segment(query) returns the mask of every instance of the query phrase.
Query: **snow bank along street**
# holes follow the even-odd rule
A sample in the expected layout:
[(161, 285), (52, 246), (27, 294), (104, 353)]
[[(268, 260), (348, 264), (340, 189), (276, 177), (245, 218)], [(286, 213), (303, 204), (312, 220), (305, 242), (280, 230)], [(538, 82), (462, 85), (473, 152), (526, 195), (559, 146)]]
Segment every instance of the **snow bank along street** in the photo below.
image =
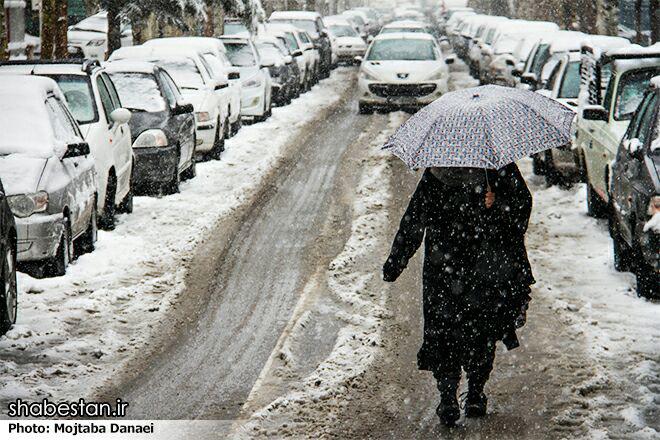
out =
[[(197, 439), (655, 439), (660, 440), (660, 32), (657, 2), (596, 1), (593, 8), (560, 0), (356, 0), (352, 2), (277, 2), (270, 0), (138, 5), (128, 0), (116, 8), (91, 10), (55, 20), (48, 8), (22, 13), (12, 1), (0, 19), (0, 438), (13, 438), (34, 421), (52, 430), (29, 438), (108, 438), (103, 430), (116, 429), (123, 438)], [(82, 412), (66, 415), (16, 414), (16, 408), (46, 409), (46, 400)], [(500, 341), (517, 341), (521, 345), (508, 351)]]

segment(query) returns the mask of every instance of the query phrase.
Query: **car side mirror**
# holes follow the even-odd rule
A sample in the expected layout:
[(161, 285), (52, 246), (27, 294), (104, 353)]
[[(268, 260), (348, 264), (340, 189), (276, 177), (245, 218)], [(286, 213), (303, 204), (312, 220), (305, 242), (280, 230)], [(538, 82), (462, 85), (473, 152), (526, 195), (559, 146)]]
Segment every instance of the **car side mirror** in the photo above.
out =
[(452, 55), (450, 55), (445, 58), (445, 64), (449, 65), (454, 64), (456, 60), (454, 56)]
[(320, 35), (324, 37), (328, 37), (328, 35), (329, 35), (327, 30), (326, 29), (322, 29), (320, 32)]
[(638, 138), (634, 138), (629, 140), (624, 141), (624, 146), (630, 155), (636, 158), (641, 157), (641, 153), (643, 146), (642, 142)]
[(361, 56), (355, 56), (354, 59), (356, 62), (361, 63), (362, 63), (363, 59)]
[(295, 58), (296, 57), (303, 55), (303, 51), (301, 50), (297, 50), (292, 53), (292, 54)]
[(240, 79), (240, 72), (229, 72), (228, 75), (228, 79), (231, 80), (236, 80)]
[(227, 87), (228, 85), (228, 81), (226, 77), (222, 77), (220, 78), (216, 78), (214, 82), (214, 90), (220, 90)]
[(286, 64), (290, 64), (293, 60), (293, 59), (290, 55), (286, 55), (284, 58), (284, 60)]
[(274, 66), (274, 63), (272, 62), (262, 62), (260, 66), (260, 68), (269, 68)]
[(184, 103), (182, 104), (178, 104), (172, 109), (172, 113), (173, 115), (177, 115), (190, 114), (194, 112), (194, 108), (192, 104), (188, 103)]
[(609, 115), (607, 111), (603, 106), (599, 105), (587, 105), (583, 110), (582, 115), (583, 119), (587, 120), (596, 121), (602, 121), (607, 122), (609, 119)]
[(521, 82), (524, 84), (530, 85), (530, 86), (535, 84), (536, 82), (536, 76), (532, 73), (527, 73), (521, 76)]
[(68, 144), (66, 151), (62, 158), (62, 159), (71, 158), (89, 155), (90, 153), (90, 148), (88, 142), (75, 142), (77, 143)]
[(371, 35), (368, 35), (367, 38), (367, 43), (371, 43), (374, 39), (375, 38)]
[(522, 74), (522, 71), (516, 68), (512, 71), (512, 75), (517, 78), (521, 78)]
[(128, 123), (132, 115), (130, 111), (124, 108), (118, 108), (110, 113), (110, 120), (118, 124), (123, 124)]
[(506, 59), (505, 62), (506, 65), (511, 66), (515, 66), (515, 65), (514, 61), (510, 59)]

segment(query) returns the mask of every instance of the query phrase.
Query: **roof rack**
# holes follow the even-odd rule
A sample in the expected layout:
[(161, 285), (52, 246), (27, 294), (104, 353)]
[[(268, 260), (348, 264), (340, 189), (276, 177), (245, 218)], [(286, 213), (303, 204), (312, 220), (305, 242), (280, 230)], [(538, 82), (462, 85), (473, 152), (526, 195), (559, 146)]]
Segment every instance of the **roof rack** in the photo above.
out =
[(77, 65), (81, 65), (81, 70), (89, 74), (96, 68), (101, 68), (101, 62), (95, 59), (72, 59), (50, 60), (44, 60), (38, 59), (36, 60), (12, 60), (0, 62), (0, 66), (3, 65), (55, 65), (60, 64)]

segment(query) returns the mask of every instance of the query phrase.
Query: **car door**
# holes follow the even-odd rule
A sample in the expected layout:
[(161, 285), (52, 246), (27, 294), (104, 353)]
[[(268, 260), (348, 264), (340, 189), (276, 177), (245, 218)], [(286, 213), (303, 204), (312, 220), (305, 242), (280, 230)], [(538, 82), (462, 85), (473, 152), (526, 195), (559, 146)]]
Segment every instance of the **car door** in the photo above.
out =
[(110, 133), (111, 145), (117, 181), (117, 194), (116, 202), (119, 203), (130, 190), (130, 184), (132, 165), (132, 146), (130, 129), (127, 123), (120, 124), (111, 120), (110, 115), (116, 109), (121, 107), (121, 102), (112, 82), (105, 72), (98, 75), (96, 79), (102, 105), (106, 114), (108, 126)]
[(643, 169), (642, 152), (649, 138), (653, 124), (658, 96), (656, 93), (650, 93), (645, 98), (631, 122), (625, 136), (618, 149), (616, 162), (613, 169), (612, 190), (614, 213), (618, 219), (619, 231), (625, 240), (631, 243), (634, 231), (636, 184)]
[(181, 150), (179, 166), (180, 170), (184, 169), (193, 159), (195, 147), (194, 133), (195, 133), (194, 119), (191, 114), (184, 114), (174, 115), (172, 110), (183, 103), (184, 99), (181, 96), (174, 82), (166, 72), (161, 70), (158, 75), (162, 90), (170, 112), (169, 129), (174, 133), (174, 137), (179, 140), (179, 144)]
[[(89, 190), (84, 171), (86, 168), (81, 162), (87, 159), (81, 157), (63, 158), (60, 162), (61, 169), (57, 172), (65, 174), (67, 183), (61, 192), (62, 206), (68, 207), (71, 232), (73, 237), (77, 237), (86, 228), (89, 215), (85, 215), (91, 212), (91, 199), (85, 195)], [(47, 97), (45, 103), (56, 142), (64, 146), (82, 139), (63, 103), (53, 95)]]

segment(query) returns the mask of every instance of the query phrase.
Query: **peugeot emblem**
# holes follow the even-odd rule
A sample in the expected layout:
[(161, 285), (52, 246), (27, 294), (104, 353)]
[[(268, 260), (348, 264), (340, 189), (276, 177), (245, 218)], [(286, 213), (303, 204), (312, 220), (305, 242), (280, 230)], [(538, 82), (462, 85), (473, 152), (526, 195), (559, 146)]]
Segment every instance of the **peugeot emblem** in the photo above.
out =
[(398, 73), (397, 76), (400, 79), (407, 79), (409, 75), (409, 73)]

